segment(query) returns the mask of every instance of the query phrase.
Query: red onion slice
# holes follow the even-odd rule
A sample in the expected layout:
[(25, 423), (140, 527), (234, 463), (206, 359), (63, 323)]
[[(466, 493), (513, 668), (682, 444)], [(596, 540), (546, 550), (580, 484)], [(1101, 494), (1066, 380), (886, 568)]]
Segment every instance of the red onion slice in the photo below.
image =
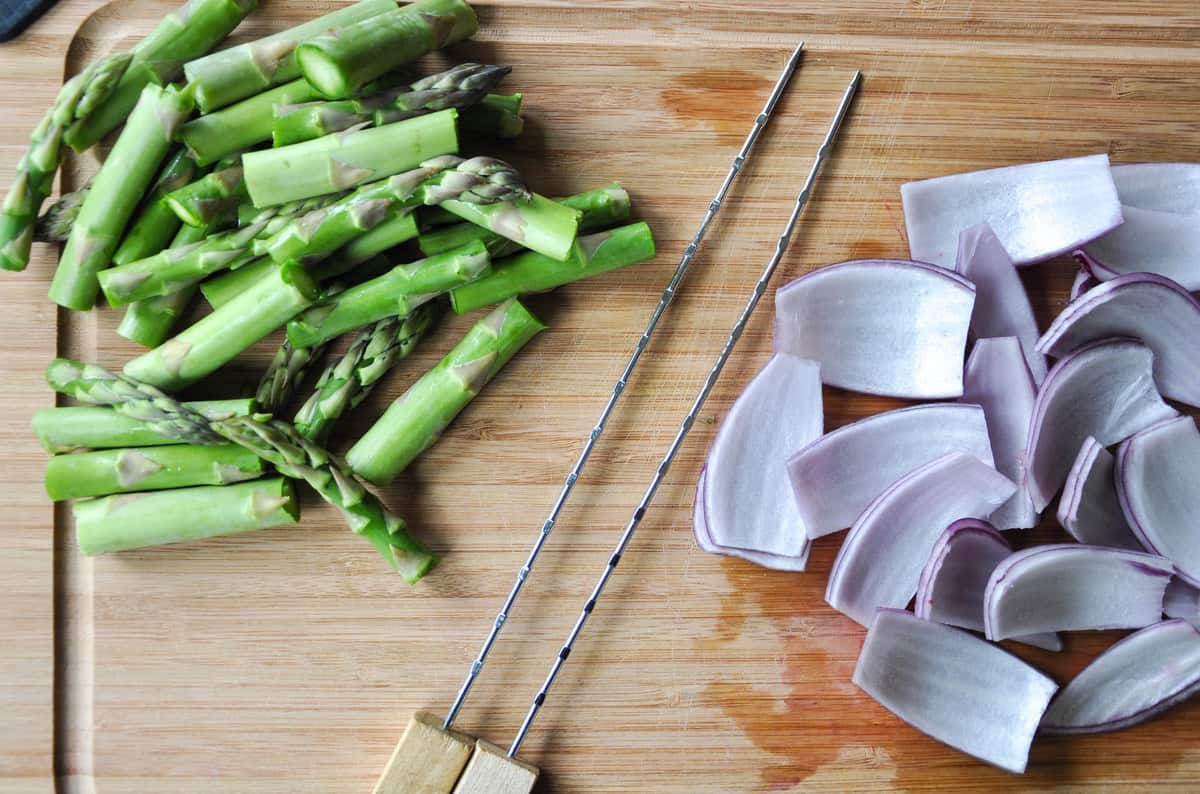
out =
[(1172, 560), (1180, 576), (1200, 586), (1200, 444), (1200, 433), (1191, 417), (1181, 416), (1157, 424), (1132, 436), (1118, 448), (1116, 463), (1116, 489), (1121, 507), (1133, 533), (1146, 549)]
[(968, 455), (953, 452), (903, 477), (871, 503), (853, 525), (835, 560), (827, 586), (826, 599), (831, 606), (864, 625), (869, 625), (879, 607), (904, 608), (916, 592), (922, 570), (943, 528), (961, 517), (980, 518), (990, 514), (1016, 491), (1013, 483), (986, 464)]
[(956, 271), (976, 285), (976, 300), (969, 328), (976, 339), (1014, 336), (1019, 341), (1035, 383), (1042, 383), (1048, 370), (1045, 357), (1035, 349), (1039, 334), (1032, 307), (1014, 264), (989, 225), (981, 224), (964, 230), (959, 238)]
[(1121, 210), (1107, 155), (1097, 155), (979, 171), (908, 183), (900, 187), (911, 258), (953, 268), (959, 231), (981, 223), (989, 223), (1015, 264), (1024, 265), (1042, 261), (1071, 250), (1111, 230), (1122, 222)]
[(1062, 356), (1087, 343), (1104, 338), (1122, 336), (1141, 339), (1154, 351), (1154, 375), (1161, 393), (1169, 398), (1200, 407), (1200, 346), (1187, 342), (1200, 338), (1200, 303), (1182, 287), (1169, 279), (1149, 273), (1134, 273), (1118, 277), (1089, 291), (1077, 301), (1069, 303), (1038, 342), (1038, 350), (1053, 356)]
[(1182, 619), (1194, 626), (1200, 627), (1200, 590), (1176, 576), (1168, 585), (1164, 596), (1163, 611), (1168, 617)]
[(1073, 544), (1035, 546), (1012, 554), (992, 572), (985, 596), (985, 632), (988, 639), (997, 640), (1036, 633), (1058, 631), (1139, 628), (1158, 622), (1161, 617), (1163, 594), (1172, 574), (1172, 565), (1163, 557), (1125, 550)]
[(870, 503), (900, 478), (949, 453), (962, 452), (992, 465), (992, 454), (984, 411), (977, 405), (947, 403), (923, 405), (885, 412), (842, 427), (814, 441), (791, 458), (787, 466), (798, 510), (810, 538), (822, 537), (850, 526)]
[(1060, 525), (1080, 543), (1140, 551), (1145, 550), (1128, 524), (1118, 498), (1115, 481), (1114, 458), (1099, 442), (1089, 436), (1084, 442), (1068, 475), (1058, 507), (1057, 516)]
[(963, 356), (975, 292), (970, 282), (949, 271), (926, 264), (897, 260), (860, 260), (831, 265), (812, 272), (779, 289), (776, 294), (775, 349), (820, 362), (823, 383), (865, 393), (917, 399), (955, 398), (961, 394)]
[(1039, 731), (1050, 734), (1081, 734), (1107, 732), (1134, 726), (1189, 698), (1200, 689), (1200, 632), (1183, 620), (1171, 620), (1152, 625), (1126, 637), (1106, 650), (1059, 692), (1044, 715)]
[(1117, 166), (1112, 167), (1112, 174), (1121, 204), (1149, 210), (1185, 214), (1200, 214), (1200, 163), (1143, 163)]
[(823, 420), (820, 374), (817, 363), (786, 354), (776, 354), (748, 385), (734, 403), (714, 441), (706, 463), (705, 516), (712, 540), (718, 545), (796, 558), (804, 553), (808, 539), (792, 494), (785, 464), (788, 456), (822, 434)]
[(1179, 214), (1130, 206), (1122, 206), (1125, 223), (1084, 247), (1083, 251), (1101, 270), (1117, 275), (1139, 272), (1153, 273), (1172, 279), (1188, 290), (1200, 290), (1200, 214)]
[[(983, 601), (990, 575), (996, 566), (1012, 552), (1011, 546), (993, 525), (986, 521), (975, 519), (962, 519), (950, 525), (938, 539), (921, 573), (915, 599), (914, 613), (922, 619), (977, 631), (984, 632)], [(1052, 633), (1016, 638), (1020, 642), (1053, 651), (1061, 651), (1062, 643), (1058, 636)]]
[(1078, 450), (1089, 435), (1105, 446), (1116, 443), (1156, 422), (1177, 415), (1176, 411), (1165, 404), (1157, 392), (1152, 375), (1153, 354), (1146, 345), (1136, 340), (1112, 339), (1085, 346), (1059, 361), (1051, 370), (1037, 397), (1027, 445), (1027, 482), (1036, 510), (1044, 510), (1066, 479)]
[(1049, 678), (1006, 651), (962, 630), (921, 620), (900, 610), (881, 609), (868, 633), (854, 673), (853, 682), (890, 712), (921, 732), (956, 749), (1013, 773), (1024, 772), (1032, 739), (1057, 685)]
[(703, 551), (713, 554), (736, 557), (771, 569), (798, 572), (805, 570), (811, 548), (811, 542), (807, 542), (800, 555), (789, 557), (742, 549), (720, 546), (712, 541), (704, 514), (704, 493), (706, 485), (706, 472), (702, 470), (698, 483), (693, 508), (693, 528), (697, 544)]
[(1100, 279), (1096, 278), (1086, 266), (1082, 266), (1076, 274), (1073, 281), (1070, 293), (1070, 300), (1074, 301), (1089, 290), (1097, 286), (1101, 283)]
[(964, 379), (963, 402), (979, 404), (983, 408), (996, 469), (1019, 486), (1017, 492), (988, 518), (990, 522), (1001, 529), (1030, 528), (1036, 525), (1039, 517), (1025, 484), (1025, 451), (1037, 390), (1020, 342), (1014, 337), (978, 339), (967, 362)]

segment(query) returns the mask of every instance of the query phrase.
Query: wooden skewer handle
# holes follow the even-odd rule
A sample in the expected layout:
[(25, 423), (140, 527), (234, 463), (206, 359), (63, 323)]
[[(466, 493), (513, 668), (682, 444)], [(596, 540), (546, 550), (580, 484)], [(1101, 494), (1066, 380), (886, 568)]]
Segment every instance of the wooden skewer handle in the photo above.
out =
[(529, 794), (537, 780), (539, 773), (538, 768), (514, 758), (507, 757), (504, 750), (484, 740), (477, 740), (474, 751), (452, 794)]
[(452, 794), (475, 745), (473, 738), (457, 732), (442, 730), (442, 719), (426, 712), (418, 712), (412, 718), (373, 790), (373, 794)]

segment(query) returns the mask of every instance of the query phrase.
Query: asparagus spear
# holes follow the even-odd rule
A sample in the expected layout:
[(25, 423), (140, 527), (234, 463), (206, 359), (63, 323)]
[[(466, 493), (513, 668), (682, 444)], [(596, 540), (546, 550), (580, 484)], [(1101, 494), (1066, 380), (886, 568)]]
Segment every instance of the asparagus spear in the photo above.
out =
[[(579, 232), (591, 231), (629, 219), (631, 202), (628, 194), (619, 183), (615, 182), (604, 187), (558, 199), (558, 203), (581, 212)], [(458, 247), (472, 240), (481, 240), (495, 259), (522, 251), (522, 247), (510, 240), (483, 227), (466, 222), (435, 228), (422, 232), (419, 237), (419, 248), (427, 256)]]
[[(417, 236), (417, 224), (411, 212), (391, 213), (389, 218), (350, 241), (333, 255), (309, 268), (309, 273), (319, 282), (354, 271), (356, 277), (370, 278), (389, 269), (392, 264), (377, 255)], [(252, 263), (204, 281), (199, 287), (212, 308), (217, 308), (266, 276), (269, 271), (277, 266), (269, 257), (264, 257)], [(378, 267), (370, 266), (377, 261)]]
[(546, 327), (518, 301), (511, 298), (476, 324), (450, 353), (390, 406), (384, 414), (347, 453), (346, 461), (357, 474), (372, 483), (382, 485), (389, 483), (422, 452), (434, 443), (449, 424), (519, 349)]
[(370, 394), (376, 383), (400, 361), (409, 355), (429, 328), (441, 308), (440, 303), (429, 303), (417, 308), (407, 316), (384, 318), (359, 334), (346, 352), (324, 370), (317, 383), (314, 392), (297, 413), (294, 422), (297, 432), (309, 439), (320, 440), (326, 437), (332, 424), (347, 410), (355, 407)]
[(265, 226), (265, 221), (251, 226), (211, 236), (199, 242), (180, 247), (169, 248), (151, 257), (102, 271), (99, 275), (99, 282), (110, 304), (114, 307), (149, 298), (170, 295), (196, 283), (207, 275), (251, 260), (250, 244)]
[(319, 297), (316, 284), (299, 265), (287, 264), (273, 271), (270, 276), (158, 347), (127, 363), (123, 371), (127, 376), (160, 388), (176, 390), (191, 384), (213, 372), (312, 304)]
[(168, 160), (138, 216), (133, 221), (112, 258), (114, 264), (121, 265), (151, 256), (165, 249), (179, 230), (180, 222), (163, 198), (168, 194), (185, 186), (195, 179), (199, 170), (195, 161), (182, 150)]
[[(109, 407), (99, 406), (74, 406), (42, 409), (34, 413), (31, 426), (46, 452), (55, 454), (84, 449), (100, 449), (153, 446), (186, 443), (159, 425), (118, 412)], [(191, 402), (182, 404), (188, 409), (210, 420), (215, 420), (254, 413), (257, 409), (254, 399), (244, 398), (229, 400)]]
[(309, 140), (362, 124), (379, 125), (403, 120), (429, 112), (449, 108), (465, 108), (481, 101), (489, 89), (510, 72), (512, 67), (464, 63), (442, 72), (419, 80), (404, 88), (394, 89), (364, 98), (329, 101), (305, 101), (294, 104), (279, 104), (275, 107), (272, 139), (277, 147)]
[(263, 464), (258, 456), (237, 445), (224, 444), (214, 446), (180, 445), (102, 450), (78, 454), (53, 456), (47, 463), (45, 485), (48, 496), (56, 501), (138, 491), (171, 489), (199, 485), (223, 485), (259, 478), (263, 472)]
[[(175, 323), (190, 303), (196, 291), (196, 285), (189, 285), (171, 294), (136, 301), (128, 305), (117, 330), (118, 335), (149, 348), (157, 347), (167, 339)], [(176, 248), (200, 242), (207, 234), (208, 228), (182, 225), (171, 242), (170, 248)]]
[(225, 486), (203, 486), (148, 493), (126, 494), (79, 502), (73, 505), (77, 540), (81, 553), (89, 556), (170, 543), (189, 541), (245, 532), (298, 522), (299, 508), (292, 483), (282, 477)]
[(112, 405), (118, 412), (139, 418), (189, 444), (214, 444), (226, 439), (253, 451), (287, 477), (305, 480), (328, 502), (338, 508), (352, 530), (368, 539), (393, 567), (410, 582), (418, 581), (437, 561), (425, 547), (407, 534), (405, 522), (387, 509), (359, 483), (343, 461), (298, 435), (288, 423), (245, 416), (210, 421), (148, 384), (89, 365), (58, 358), (47, 369), (47, 380), (53, 389), (86, 403)]
[(397, 0), (362, 0), (285, 31), (199, 58), (183, 65), (188, 83), (195, 85), (198, 107), (206, 114), (237, 101), (261, 92), (272, 86), (294, 80), (301, 75), (293, 55), (297, 45), (329, 30), (343, 27), (397, 9)]
[(35, 223), (33, 241), (38, 242), (64, 243), (68, 239), (83, 203), (91, 187), (90, 181), (78, 190), (61, 195)]
[(263, 207), (335, 192), (415, 168), (425, 160), (457, 151), (456, 110), (448, 109), (382, 127), (355, 131), (316, 139), (295, 145), (246, 153), (243, 157), (246, 185), (255, 207)]
[(444, 202), (452, 198), (467, 203), (493, 203), (530, 194), (509, 164), (493, 158), (479, 157), (466, 160), (453, 155), (444, 155), (424, 162), (417, 168), (365, 186), (330, 207), (310, 213), (295, 221), (276, 237), (267, 250), (275, 262), (297, 261), (309, 267), (327, 257), (362, 233), (380, 224), (392, 213), (419, 205)]
[(201, 116), (185, 124), (180, 131), (181, 139), (198, 162), (203, 165), (212, 163), (231, 154), (248, 149), (271, 138), (274, 119), (274, 106), (301, 103), (318, 99), (322, 96), (304, 79), (297, 79), (246, 99), (216, 112)]
[(441, 201), (441, 206), (463, 219), (479, 225), (527, 248), (559, 261), (565, 260), (572, 250), (582, 213), (534, 193), (529, 201), (510, 201), (486, 205), (476, 204), (455, 200)]
[(257, 0), (189, 0), (181, 8), (165, 17), (155, 29), (131, 51), (132, 60), (108, 98), (87, 115), (76, 120), (65, 132), (64, 141), (78, 153), (89, 148), (126, 120), (139, 101), (143, 89), (150, 84), (165, 85), (178, 77), (183, 63), (206, 53), (222, 41), (257, 5)]
[(295, 55), (300, 69), (306, 79), (330, 99), (350, 96), (367, 82), (432, 51), (456, 43), (473, 35), (479, 27), (475, 12), (462, 0), (418, 0), (408, 5), (353, 24), (331, 30), (298, 46)]
[(193, 101), (189, 92), (148, 85), (129, 121), (94, 180), (92, 189), (85, 201), (62, 256), (50, 290), (50, 299), (63, 307), (79, 310), (91, 309), (98, 289), (97, 273), (109, 266), (121, 234), (165, 156), (178, 126), (192, 110)]
[(558, 262), (535, 252), (528, 252), (497, 261), (491, 275), (452, 290), (450, 294), (452, 306), (458, 315), (520, 295), (540, 292), (653, 258), (656, 252), (652, 232), (645, 223), (636, 223), (579, 238), (567, 262)]
[(325, 344), (312, 347), (295, 347), (285, 339), (270, 363), (259, 384), (256, 395), (256, 401), (264, 412), (277, 413), (285, 407), (313, 364), (319, 361), (325, 350)]
[(457, 285), (467, 283), (490, 272), (490, 258), (482, 243), (475, 241), (466, 246), (406, 265), (398, 266), (382, 276), (363, 283), (321, 301), (288, 323), (288, 340), (294, 347), (309, 347), (327, 342), (346, 332), (359, 328), (390, 316), (407, 315), (418, 306)]
[(20, 271), (28, 265), (35, 224), (42, 205), (51, 192), (53, 180), (61, 162), (62, 138), (66, 129), (83, 110), (90, 110), (109, 93), (129, 64), (130, 56), (116, 55), (98, 60), (66, 83), (57, 95), (54, 103), (33, 131), (29, 148), (20, 162), (15, 179), (0, 209), (0, 269)]
[(524, 130), (524, 120), (520, 113), (523, 95), (517, 93), (510, 95), (501, 95), (489, 94), (480, 103), (464, 110), (460, 118), (460, 129), (465, 132), (477, 135), (484, 135), (506, 139), (518, 138)]
[(210, 224), (218, 217), (230, 211), (236, 211), (240, 203), (249, 197), (245, 185), (243, 167), (231, 166), (208, 174), (202, 178), (168, 193), (165, 198), (166, 204), (183, 223), (193, 226), (204, 226)]

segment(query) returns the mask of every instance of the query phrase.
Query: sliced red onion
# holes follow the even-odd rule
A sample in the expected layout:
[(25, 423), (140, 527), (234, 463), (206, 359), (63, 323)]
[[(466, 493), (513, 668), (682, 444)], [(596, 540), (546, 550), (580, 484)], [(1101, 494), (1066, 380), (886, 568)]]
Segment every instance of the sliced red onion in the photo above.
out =
[(1124, 224), (1085, 246), (1083, 252), (1101, 270), (1117, 275), (1139, 272), (1153, 273), (1172, 279), (1188, 290), (1200, 290), (1200, 214), (1179, 214), (1123, 205)]
[(926, 264), (897, 260), (860, 260), (831, 265), (812, 272), (779, 289), (776, 295), (775, 349), (820, 362), (823, 383), (865, 393), (917, 399), (952, 398), (961, 395), (963, 355), (975, 292), (970, 282), (949, 271)]
[(1027, 445), (1027, 482), (1036, 510), (1044, 510), (1064, 482), (1083, 442), (1089, 435), (1103, 445), (1112, 445), (1156, 422), (1177, 415), (1176, 411), (1164, 403), (1156, 390), (1152, 375), (1153, 353), (1144, 343), (1130, 339), (1111, 339), (1085, 346), (1059, 361), (1051, 370), (1037, 397)]
[(1102, 283), (1086, 266), (1082, 266), (1076, 274), (1073, 281), (1070, 293), (1070, 300), (1074, 301), (1089, 290)]
[(1001, 529), (1030, 528), (1037, 524), (1039, 515), (1025, 485), (1025, 450), (1037, 389), (1019, 341), (1014, 337), (978, 339), (966, 364), (963, 401), (980, 405), (984, 412), (996, 469), (1018, 485), (1017, 492), (988, 518), (990, 522)]
[(1194, 626), (1200, 627), (1200, 590), (1177, 576), (1168, 585), (1164, 596), (1163, 611), (1168, 617), (1182, 619)]
[(1185, 214), (1200, 214), (1200, 163), (1144, 163), (1115, 166), (1111, 170), (1121, 204), (1149, 210)]
[(810, 538), (820, 537), (849, 527), (870, 503), (900, 478), (949, 453), (959, 452), (973, 456), (990, 465), (993, 461), (987, 426), (983, 409), (976, 405), (948, 403), (923, 405), (881, 413), (842, 427), (816, 440), (793, 456), (787, 465), (797, 507)]
[(1057, 685), (1051, 679), (1002, 649), (962, 630), (921, 620), (901, 610), (881, 609), (868, 633), (852, 681), (892, 713), (921, 732), (956, 749), (1013, 773), (1024, 772), (1033, 737)]
[(789, 455), (821, 435), (823, 420), (820, 372), (816, 363), (787, 354), (776, 354), (748, 385), (734, 403), (714, 441), (706, 463), (705, 517), (712, 540), (718, 545), (796, 558), (804, 554), (808, 539), (792, 494), (785, 463)]
[(1115, 481), (1114, 458), (1099, 442), (1089, 436), (1084, 442), (1067, 477), (1056, 515), (1061, 526), (1080, 543), (1140, 551), (1145, 550), (1128, 524), (1118, 498)]
[(1019, 341), (1035, 383), (1042, 383), (1048, 370), (1045, 357), (1035, 349), (1039, 334), (1032, 307), (1014, 264), (991, 228), (985, 223), (964, 230), (959, 238), (956, 271), (976, 285), (976, 300), (970, 324), (971, 332), (976, 339), (1015, 336)]
[(1163, 595), (1172, 574), (1171, 562), (1159, 556), (1125, 550), (1075, 544), (1060, 544), (1033, 547), (1010, 555), (992, 572), (985, 596), (985, 632), (988, 639), (997, 640), (1036, 633), (1058, 631), (1139, 628), (1158, 622), (1161, 618)]
[(867, 507), (853, 525), (835, 560), (827, 586), (826, 599), (832, 606), (863, 625), (869, 625), (879, 607), (905, 607), (916, 592), (922, 570), (943, 528), (961, 517), (980, 518), (989, 515), (1015, 492), (1015, 485), (988, 465), (969, 455), (953, 452), (901, 478)]
[(1200, 689), (1200, 632), (1183, 620), (1171, 620), (1152, 625), (1122, 639), (1099, 656), (1058, 693), (1043, 717), (1039, 731), (1049, 734), (1081, 734), (1107, 732), (1134, 726), (1189, 698)]
[(1134, 435), (1120, 446), (1116, 460), (1116, 489), (1121, 507), (1133, 533), (1146, 549), (1172, 560), (1180, 576), (1200, 586), (1200, 434), (1192, 417), (1181, 416), (1157, 424)]
[(706, 485), (706, 472), (702, 470), (698, 483), (693, 508), (693, 527), (697, 545), (706, 552), (719, 555), (737, 557), (771, 569), (798, 572), (805, 570), (811, 548), (811, 542), (806, 542), (801, 553), (797, 556), (789, 557), (742, 549), (720, 546), (712, 541), (704, 514), (704, 493)]
[[(996, 566), (1012, 552), (1011, 546), (993, 525), (986, 521), (975, 519), (962, 519), (950, 525), (937, 540), (921, 574), (915, 598), (914, 612), (919, 618), (982, 632), (984, 628), (983, 599), (990, 575)], [(1020, 642), (1053, 651), (1062, 650), (1061, 640), (1055, 633), (1016, 638)]]
[(959, 231), (981, 223), (989, 224), (1016, 265), (1024, 265), (1042, 261), (1071, 250), (1111, 230), (1122, 222), (1121, 210), (1107, 155), (1096, 155), (979, 171), (908, 183), (900, 186), (911, 258), (953, 268)]
[(1099, 339), (1120, 336), (1137, 338), (1145, 342), (1154, 352), (1154, 376), (1162, 395), (1188, 404), (1200, 406), (1200, 346), (1190, 343), (1200, 337), (1200, 303), (1182, 287), (1169, 279), (1149, 273), (1135, 273), (1120, 276), (1093, 289), (1066, 307), (1038, 342), (1038, 349), (1047, 354), (1060, 357), (1085, 344)]

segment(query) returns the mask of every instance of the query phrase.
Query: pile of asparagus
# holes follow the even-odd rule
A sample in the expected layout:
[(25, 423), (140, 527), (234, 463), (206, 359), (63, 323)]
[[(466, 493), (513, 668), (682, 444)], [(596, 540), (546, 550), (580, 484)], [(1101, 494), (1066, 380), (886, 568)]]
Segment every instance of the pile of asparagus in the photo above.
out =
[[(299, 520), (292, 480), (304, 480), (411, 582), (423, 577), (435, 558), (361, 482), (386, 485), (419, 456), (513, 356), (545, 327), (517, 298), (653, 258), (655, 241), (645, 223), (629, 224), (630, 198), (618, 183), (553, 201), (532, 191), (511, 165), (489, 156), (461, 157), (462, 138), (478, 142), (516, 137), (522, 132), (521, 96), (491, 93), (511, 68), (467, 63), (421, 78), (406, 70), (416, 59), (475, 34), (477, 17), (464, 0), (363, 0), (279, 34), (209, 54), (255, 7), (255, 0), (191, 0), (127, 53), (102, 58), (69, 81), (37, 128), (0, 214), (0, 268), (23, 270), (35, 239), (65, 242), (49, 294), (52, 301), (70, 310), (90, 311), (100, 296), (125, 312), (117, 333), (150, 349), (116, 372), (60, 358), (47, 368), (50, 387), (81, 404), (39, 411), (33, 428), (50, 454), (45, 487), (53, 500), (73, 499), (79, 548), (93, 554), (253, 530)], [(492, 307), (442, 361), (423, 375), (340, 458), (325, 448), (337, 419), (355, 407), (424, 337), (447, 308), (459, 314)], [(252, 398), (183, 403), (173, 396), (218, 371), (249, 347), (285, 327), (287, 335)], [(84, 151), (120, 126), (121, 130), (93, 182), (40, 214), (65, 150)], [(290, 423), (280, 418), (338, 337), (354, 333), (346, 352), (326, 363)], [(183, 330), (174, 328), (199, 292), (212, 310)]]

